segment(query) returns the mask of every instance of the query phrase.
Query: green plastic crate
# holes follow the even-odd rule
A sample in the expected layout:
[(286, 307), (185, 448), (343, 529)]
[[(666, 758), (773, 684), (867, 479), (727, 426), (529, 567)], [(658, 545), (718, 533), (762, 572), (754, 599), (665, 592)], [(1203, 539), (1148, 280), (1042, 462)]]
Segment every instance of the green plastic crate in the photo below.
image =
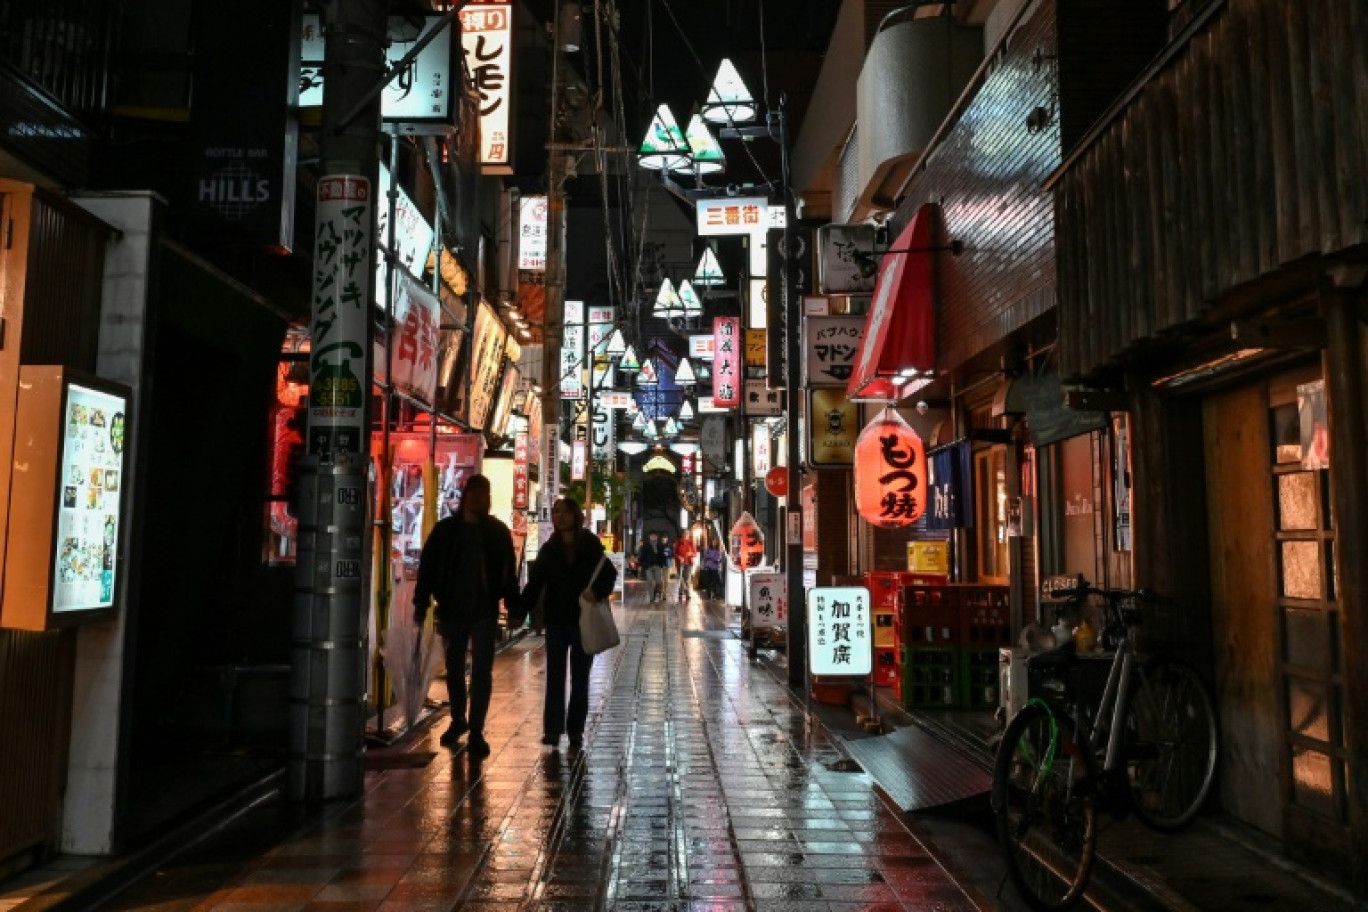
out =
[(904, 707), (909, 709), (926, 708), (954, 708), (958, 696), (957, 681), (959, 675), (957, 649), (945, 647), (910, 647), (903, 645), (902, 700)]

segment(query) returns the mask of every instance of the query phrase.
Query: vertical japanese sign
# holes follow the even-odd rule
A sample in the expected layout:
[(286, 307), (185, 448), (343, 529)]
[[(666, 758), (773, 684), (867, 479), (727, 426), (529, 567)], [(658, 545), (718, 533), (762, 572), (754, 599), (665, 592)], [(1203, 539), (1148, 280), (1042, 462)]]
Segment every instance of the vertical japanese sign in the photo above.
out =
[(317, 456), (321, 464), (348, 464), (361, 455), (364, 444), (364, 412), (369, 380), (366, 364), (366, 347), (373, 272), (371, 266), (372, 187), (368, 179), (354, 175), (325, 175), (318, 184), (311, 327), (310, 393), (308, 453)]
[(744, 414), (749, 417), (754, 416), (779, 416), (783, 414), (784, 389), (768, 389), (765, 379), (745, 379), (744, 384)]
[(587, 347), (591, 357), (597, 356), (602, 357), (607, 355), (607, 345), (616, 323), (616, 307), (610, 306), (587, 306), (586, 311), (586, 320), (588, 328), (587, 341)]
[[(433, 249), (434, 232), (417, 205), (402, 187), (395, 182), (387, 167), (381, 164), (379, 170), (379, 186), (382, 192), (397, 191), (393, 237), (393, 252), (395, 265), (403, 268), (395, 269), (395, 277), (405, 271), (412, 276), (421, 277), (425, 271), (429, 255)], [(377, 259), (375, 289), (375, 303), (382, 308), (387, 306), (386, 281), (390, 273), (390, 266), (381, 255)], [(388, 248), (391, 243), (389, 206), (387, 202), (378, 209), (376, 230), (377, 246)]]
[(758, 422), (752, 425), (752, 477), (763, 478), (769, 471), (772, 466), (771, 439), (769, 426), (763, 422)]
[(591, 396), (591, 422), (590, 431), (592, 458), (601, 461), (613, 460), (615, 453), (615, 422), (613, 410), (598, 396)]
[(576, 324), (572, 324), (567, 321), (563, 329), (563, 339), (560, 358), (560, 399), (565, 400), (580, 399), (584, 392), (582, 375), (585, 326)]
[(741, 369), (742, 345), (740, 321), (737, 317), (716, 317), (714, 321), (714, 339), (713, 398), (715, 406), (725, 408), (735, 407), (741, 405), (742, 373)]
[(750, 619), (752, 632), (774, 629), (786, 630), (788, 609), (787, 588), (787, 579), (784, 573), (751, 573), (749, 577), (749, 591)]
[(479, 99), (481, 138), (481, 163), (486, 174), (510, 173), (510, 123), (511, 89), (509, 78), (513, 64), (511, 4), (469, 4), (461, 10), (462, 44), (468, 70)]
[(864, 587), (819, 587), (807, 591), (807, 618), (809, 671), (815, 675), (862, 676), (871, 674), (873, 667), (873, 633), (869, 590)]
[(546, 196), (526, 196), (519, 201), (519, 270), (526, 271), (544, 272), (546, 264), (548, 228), (548, 202)]
[(576, 481), (581, 481), (585, 479), (587, 472), (587, 466), (586, 441), (576, 439), (572, 444), (571, 471), (571, 480)]
[(529, 492), (530, 488), (528, 455), (529, 457), (528, 433), (520, 430), (515, 437), (512, 508), (516, 510), (526, 510), (529, 505)]
[(441, 307), (439, 299), (430, 291), (409, 275), (401, 273), (396, 288), (394, 342), (390, 357), (392, 380), (395, 386), (429, 404), (434, 404), (437, 382), (436, 354), (440, 333), (439, 326)]

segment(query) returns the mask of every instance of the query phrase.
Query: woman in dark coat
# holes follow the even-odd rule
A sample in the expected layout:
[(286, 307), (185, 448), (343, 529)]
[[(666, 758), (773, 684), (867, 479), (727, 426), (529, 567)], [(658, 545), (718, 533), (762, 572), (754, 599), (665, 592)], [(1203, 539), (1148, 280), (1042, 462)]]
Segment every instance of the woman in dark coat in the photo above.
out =
[[(561, 498), (552, 507), (553, 535), (541, 548), (530, 570), (522, 604), (531, 607), (541, 598), (545, 623), (547, 676), (543, 726), (543, 744), (556, 747), (562, 734), (568, 734), (571, 749), (581, 747), (588, 711), (588, 686), (593, 657), (582, 650), (579, 628), (580, 596), (590, 589), (595, 599), (606, 599), (614, 589), (617, 573), (610, 560), (598, 564), (606, 551), (597, 537), (583, 528), (584, 517), (581, 506), (573, 498)], [(566, 697), (566, 674), (567, 654), (569, 658), (570, 680), (568, 707)]]

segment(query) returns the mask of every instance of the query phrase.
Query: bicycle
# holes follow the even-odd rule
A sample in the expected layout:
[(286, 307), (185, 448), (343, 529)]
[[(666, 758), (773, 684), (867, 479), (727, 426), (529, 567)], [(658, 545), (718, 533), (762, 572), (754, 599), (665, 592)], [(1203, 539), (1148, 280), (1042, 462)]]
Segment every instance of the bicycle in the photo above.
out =
[(1160, 832), (1173, 832), (1191, 823), (1212, 791), (1219, 751), (1219, 737), (1213, 697), (1191, 664), (1169, 656), (1138, 658), (1132, 635), (1140, 623), (1140, 605), (1168, 601), (1147, 591), (1093, 588), (1082, 576), (1047, 578), (1042, 592), (1063, 602), (1062, 608), (1082, 609), (1090, 597), (1100, 597), (1106, 610), (1101, 641), (1115, 645), (1101, 699), (1090, 715), (1081, 685), (1085, 662), (1070, 644), (1030, 657), (1027, 667), (1040, 674), (1043, 696), (1034, 697), (1010, 720), (999, 744), (994, 767), (991, 803), (1010, 879), (1031, 908), (1051, 911), (1071, 908), (1085, 893), (1095, 856), (1098, 809), (1104, 809), (1119, 821), (1132, 811), (1141, 822)]

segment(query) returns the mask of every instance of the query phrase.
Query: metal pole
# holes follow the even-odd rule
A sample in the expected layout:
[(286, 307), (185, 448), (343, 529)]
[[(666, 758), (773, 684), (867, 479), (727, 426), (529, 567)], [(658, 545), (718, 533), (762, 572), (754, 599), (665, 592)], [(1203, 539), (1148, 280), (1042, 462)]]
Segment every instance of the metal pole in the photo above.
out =
[(801, 369), (801, 303), (795, 292), (795, 265), (794, 246), (796, 217), (791, 187), (790, 154), (786, 109), (786, 95), (780, 94), (778, 112), (779, 141), (781, 149), (782, 179), (785, 213), (782, 292), (786, 354), (786, 383), (788, 491), (786, 505), (785, 569), (790, 606), (801, 606), (801, 610), (789, 610), (786, 646), (789, 682), (791, 686), (805, 686), (806, 657), (805, 622), (806, 599), (803, 587), (803, 521), (801, 501), (802, 476), (800, 472), (803, 450), (797, 417), (804, 408)]
[(373, 290), (375, 269), (374, 192), (377, 181), (380, 110), (378, 95), (356, 116), (345, 115), (385, 74), (386, 4), (378, 0), (335, 0), (324, 5), (325, 83), (315, 238), (307, 456), (301, 477), (300, 534), (293, 619), (289, 754), (290, 796), (297, 800), (315, 801), (356, 796), (362, 789), (365, 715), (367, 711), (367, 612), (368, 488)]
[[(552, 150), (548, 159), (548, 215), (542, 374), (544, 431), (541, 487), (544, 507), (549, 507), (559, 495), (559, 451), (561, 399), (559, 368), (564, 324), (565, 208), (563, 184), (566, 178), (563, 153)], [(564, 54), (559, 41), (559, 4), (555, 4), (552, 32), (552, 65), (548, 137), (553, 145), (556, 141)]]

